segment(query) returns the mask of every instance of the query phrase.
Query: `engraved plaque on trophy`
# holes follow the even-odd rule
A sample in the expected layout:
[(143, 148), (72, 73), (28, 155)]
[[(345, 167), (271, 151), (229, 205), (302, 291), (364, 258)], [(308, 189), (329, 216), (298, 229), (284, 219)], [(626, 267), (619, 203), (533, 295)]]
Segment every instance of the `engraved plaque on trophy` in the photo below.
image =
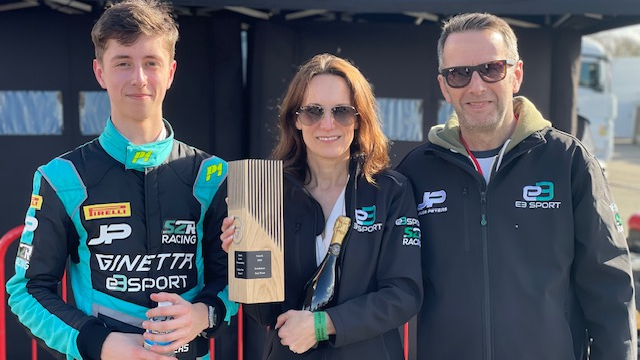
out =
[(256, 303), (279, 302), (284, 301), (284, 243), (283, 198), (283, 177), (282, 162), (277, 160), (266, 160), (248, 159), (229, 162), (228, 183), (228, 213), (235, 218), (234, 224), (236, 228), (234, 238), (228, 253), (229, 281), (229, 300), (249, 304)]

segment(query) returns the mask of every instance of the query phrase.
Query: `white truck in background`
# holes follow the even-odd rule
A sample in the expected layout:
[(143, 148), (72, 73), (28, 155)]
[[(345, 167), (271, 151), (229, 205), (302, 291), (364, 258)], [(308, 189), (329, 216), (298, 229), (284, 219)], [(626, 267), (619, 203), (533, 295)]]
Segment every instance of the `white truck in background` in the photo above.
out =
[(581, 60), (577, 107), (578, 119), (578, 136), (583, 142), (594, 154), (605, 169), (606, 163), (611, 160), (613, 156), (615, 135), (614, 128), (614, 121), (617, 116), (617, 99), (612, 90), (612, 81), (611, 58), (603, 46), (591, 38), (582, 37)]

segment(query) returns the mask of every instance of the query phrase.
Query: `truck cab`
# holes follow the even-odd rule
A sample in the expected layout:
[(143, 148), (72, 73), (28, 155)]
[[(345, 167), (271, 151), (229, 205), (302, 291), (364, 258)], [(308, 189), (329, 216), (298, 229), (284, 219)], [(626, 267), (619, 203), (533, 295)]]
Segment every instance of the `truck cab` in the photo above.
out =
[(612, 159), (614, 148), (614, 121), (617, 115), (617, 100), (612, 91), (612, 81), (611, 58), (603, 46), (589, 37), (582, 37), (581, 54), (581, 62), (578, 93), (577, 109), (579, 122), (578, 127), (578, 136), (592, 152), (605, 169), (606, 162)]

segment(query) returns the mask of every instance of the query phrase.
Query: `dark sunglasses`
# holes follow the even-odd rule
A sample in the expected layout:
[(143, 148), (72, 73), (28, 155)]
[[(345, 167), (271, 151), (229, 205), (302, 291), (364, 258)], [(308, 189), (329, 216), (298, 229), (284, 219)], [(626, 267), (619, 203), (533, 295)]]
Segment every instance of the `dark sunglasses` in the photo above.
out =
[(494, 83), (502, 80), (506, 77), (507, 67), (515, 65), (517, 61), (511, 60), (499, 60), (472, 66), (457, 66), (443, 69), (440, 73), (443, 77), (448, 85), (453, 88), (461, 88), (467, 86), (470, 82), (473, 76), (473, 72), (477, 72), (482, 80), (488, 83)]
[[(303, 125), (310, 126), (321, 120), (325, 114), (325, 108), (318, 105), (301, 106), (296, 113), (300, 121)], [(349, 126), (353, 124), (359, 114), (355, 107), (346, 105), (339, 105), (331, 108), (331, 113), (336, 122), (343, 126)]]

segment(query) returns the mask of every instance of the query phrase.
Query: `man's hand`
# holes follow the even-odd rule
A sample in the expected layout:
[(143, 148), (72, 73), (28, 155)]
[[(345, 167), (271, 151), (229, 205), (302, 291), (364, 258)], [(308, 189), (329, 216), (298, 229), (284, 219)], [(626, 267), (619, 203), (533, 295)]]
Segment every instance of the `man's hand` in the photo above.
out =
[(143, 346), (144, 341), (142, 335), (116, 332), (113, 332), (108, 335), (103, 344), (101, 352), (101, 360), (121, 360), (125, 359), (130, 360), (175, 360), (175, 357), (165, 356), (146, 349)]
[(147, 339), (158, 342), (172, 342), (166, 346), (154, 345), (149, 349), (159, 354), (172, 352), (194, 339), (204, 330), (209, 327), (208, 318), (208, 308), (206, 304), (202, 303), (197, 303), (193, 304), (183, 299), (176, 294), (162, 292), (151, 294), (151, 300), (156, 302), (165, 301), (169, 301), (173, 305), (153, 308), (147, 311), (146, 315), (148, 318), (168, 316), (170, 320), (162, 321), (145, 321), (141, 324), (144, 329), (160, 332), (156, 334), (148, 332), (145, 332), (143, 336)]

